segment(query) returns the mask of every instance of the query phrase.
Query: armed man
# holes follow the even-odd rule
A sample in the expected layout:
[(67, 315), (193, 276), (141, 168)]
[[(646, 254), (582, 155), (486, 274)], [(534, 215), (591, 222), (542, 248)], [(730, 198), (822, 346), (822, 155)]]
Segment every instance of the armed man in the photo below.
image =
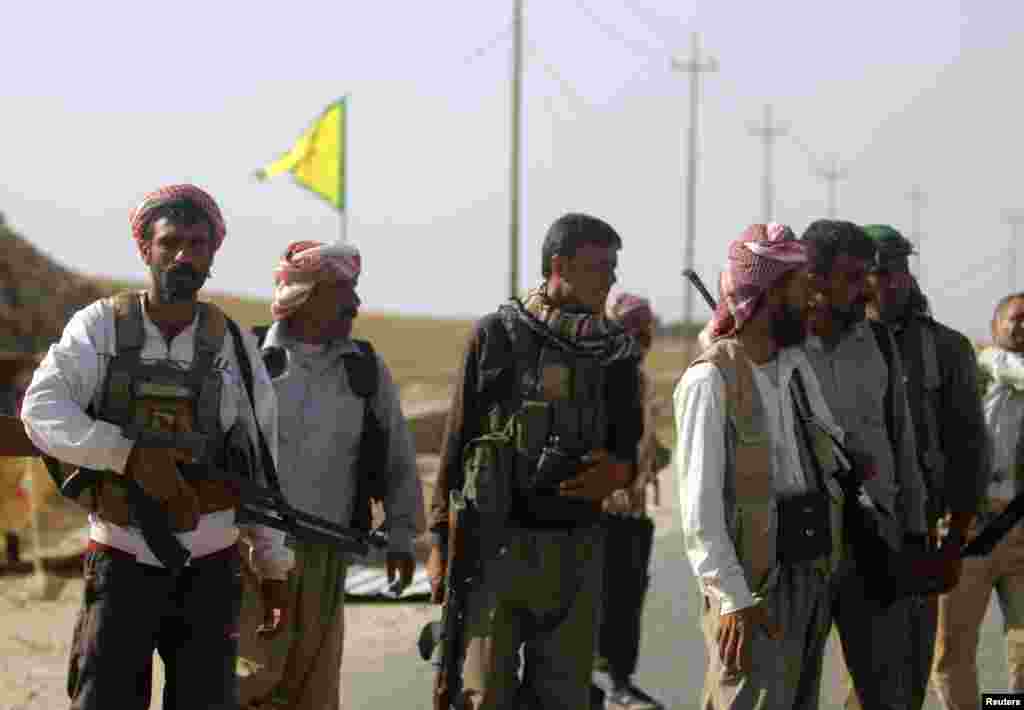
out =
[(729, 245), (727, 267), (720, 280), (720, 299), (707, 334), (711, 345), (686, 369), (675, 390), (676, 466), (685, 549), (699, 586), (708, 663), (701, 706), (705, 710), (810, 710), (819, 706), (823, 653), (831, 622), (829, 577), (839, 564), (842, 536), (838, 515), (844, 498), (837, 477), (846, 469), (832, 444), (845, 436), (835, 424), (804, 350), (808, 251), (787, 226), (755, 224)]
[[(392, 593), (398, 593), (411, 582), (414, 569), (413, 542), (416, 514), (422, 510), (422, 496), (416, 470), (414, 445), (390, 371), (368, 343), (350, 337), (361, 302), (356, 290), (363, 263), (359, 252), (352, 244), (327, 244), (309, 240), (290, 243), (274, 272), (273, 323), (261, 344), (271, 363), (274, 350), (284, 356), (282, 372), (271, 372), (280, 410), (281, 485), (286, 498), (297, 507), (335, 523), (367, 531), (371, 522), (371, 497), (384, 503), (390, 546), (386, 560)], [(336, 710), (340, 705), (340, 672), (344, 640), (344, 593), (348, 556), (330, 544), (310, 542), (297, 544), (289, 625), (282, 638), (266, 641), (251, 632), (253, 624), (244, 623), (240, 657), (247, 672), (239, 678), (242, 705), (293, 710)], [(247, 595), (246, 620), (255, 600)]]
[[(891, 335), (884, 326), (865, 319), (867, 269), (875, 261), (876, 245), (859, 226), (845, 221), (817, 220), (806, 229), (801, 239), (809, 247), (812, 296), (806, 352), (821, 384), (825, 399), (847, 438), (846, 445), (857, 462), (865, 493), (864, 504), (891, 550), (901, 551), (905, 543), (918, 544), (926, 535), (925, 503), (926, 492), (920, 471), (901, 362)], [(852, 684), (846, 700), (847, 707), (855, 707), (857, 699), (866, 710), (904, 709), (909, 701), (906, 673), (909, 644), (909, 600), (905, 596), (891, 603), (879, 597), (878, 578), (864, 560), (851, 554), (833, 579), (833, 614)], [(862, 505), (860, 498), (847, 504)], [(858, 540), (851, 540), (855, 553)]]
[[(522, 303), (514, 299), (478, 322), (470, 338), (449, 416), (437, 488), (428, 519), (435, 541), (427, 564), (436, 602), (445, 599), (443, 655), (434, 701), (434, 708), (506, 709), (525, 698), (543, 710), (588, 710), (603, 570), (601, 503), (611, 492), (631, 485), (642, 422), (639, 394), (639, 347), (635, 340), (601, 318), (617, 265), (621, 239), (608, 223), (586, 214), (567, 214), (552, 223), (542, 247), (543, 284)], [(521, 647), (525, 663), (519, 680)]]
[[(967, 338), (933, 319), (926, 298), (909, 269), (908, 257), (913, 253), (912, 244), (889, 225), (867, 225), (864, 230), (876, 243), (877, 254), (868, 274), (868, 317), (886, 324), (897, 342), (906, 380), (907, 397), (914, 426), (918, 459), (928, 493), (927, 520), (929, 534), (926, 546), (948, 554), (947, 588), (956, 587), (960, 574), (959, 553), (989, 477), (986, 431), (977, 381), (977, 365), (974, 350)], [(908, 674), (910, 710), (920, 710), (925, 701), (935, 648), (940, 596), (929, 595), (916, 598), (911, 605), (911, 663)], [(958, 626), (954, 637), (949, 628), (943, 635), (942, 657), (957, 655), (966, 644)], [(940, 522), (944, 533), (940, 543)]]
[[(932, 686), (943, 707), (949, 710), (978, 710), (981, 706), (977, 658), (980, 630), (994, 592), (1002, 615), (1008, 674), (1006, 690), (1018, 694), (1024, 692), (1024, 528), (1018, 520), (985, 556), (965, 556), (958, 584), (938, 599), (938, 623), (932, 672)], [(1024, 490), (1024, 436), (1024, 293), (1018, 292), (1003, 297), (995, 307), (990, 325), (993, 345), (984, 349), (978, 357), (981, 385), (984, 389), (983, 412), (990, 445), (988, 467), (991, 477), (979, 476), (976, 480), (986, 486), (967, 534), (971, 544), (977, 543), (979, 531), (997, 527), (999, 517)]]
[[(100, 300), (75, 313), (35, 374), (24, 400), (22, 415), (28, 436), (43, 452), (88, 471), (102, 471), (91, 490), (90, 534), (84, 568), (84, 598), (72, 639), (67, 687), (73, 710), (142, 709), (150, 706), (153, 652), (160, 652), (165, 670), (163, 708), (236, 710), (238, 701), (235, 676), (241, 591), (237, 492), (228, 482), (185, 473), (247, 460), (252, 466), (240, 474), (259, 478), (272, 463), (253, 453), (262, 450), (277, 456), (277, 400), (253, 339), (247, 340), (216, 306), (196, 300), (227, 230), (219, 208), (207, 193), (192, 185), (172, 185), (148, 194), (131, 214), (131, 232), (151, 280), (148, 290)], [(288, 607), (286, 578), (294, 560), (282, 533), (258, 525), (241, 530), (252, 546), (251, 565), (264, 581), (262, 591), (271, 629), (283, 621)], [(142, 512), (146, 500), (163, 512), (163, 528)], [(240, 374), (247, 365), (252, 373), (251, 397)]]

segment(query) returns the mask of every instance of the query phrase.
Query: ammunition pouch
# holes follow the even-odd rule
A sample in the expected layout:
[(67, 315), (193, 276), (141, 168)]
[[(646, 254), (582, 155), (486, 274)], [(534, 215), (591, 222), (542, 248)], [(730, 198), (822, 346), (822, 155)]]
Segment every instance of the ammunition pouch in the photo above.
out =
[(815, 491), (777, 500), (778, 511), (777, 556), (780, 564), (792, 564), (830, 557), (833, 551), (832, 534), (831, 536), (832, 500), (828, 493)]
[(472, 440), (465, 446), (463, 453), (464, 484), (461, 497), (476, 509), (480, 535), (478, 543), (483, 559), (493, 558), (504, 543), (504, 532), (507, 527), (513, 503), (512, 481), (515, 470), (516, 453), (510, 433), (512, 426), (511, 421), (504, 430), (483, 435)]

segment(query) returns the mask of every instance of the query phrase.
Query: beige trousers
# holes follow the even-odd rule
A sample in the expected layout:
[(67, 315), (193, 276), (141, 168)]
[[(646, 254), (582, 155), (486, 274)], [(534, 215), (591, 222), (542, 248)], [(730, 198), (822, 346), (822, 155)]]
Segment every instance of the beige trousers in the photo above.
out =
[(1024, 691), (1024, 529), (1019, 525), (1010, 531), (989, 556), (965, 558), (959, 583), (952, 591), (939, 597), (938, 627), (932, 675), (932, 686), (946, 710), (972, 710), (979, 707), (981, 690), (978, 686), (977, 659), (979, 631), (994, 589), (1004, 618), (1009, 676), (1007, 688), (984, 689), (990, 691)]
[(773, 641), (760, 629), (753, 636), (751, 653), (752, 669), (743, 673), (728, 671), (720, 661), (717, 640), (720, 616), (719, 603), (708, 596), (703, 597), (702, 625), (708, 652), (708, 663), (701, 706), (705, 710), (812, 710), (818, 708), (819, 702), (824, 648), (831, 622), (829, 585), (823, 573), (809, 563), (782, 568), (778, 583), (764, 602), (771, 618), (783, 628), (783, 638)]
[(330, 618), (324, 619), (322, 604), (326, 586), (333, 589), (335, 584), (344, 584), (344, 567), (339, 580), (326, 580), (303, 574), (305, 560), (301, 546), (296, 551), (296, 566), (291, 575), (297, 575), (297, 583), (290, 586), (294, 590), (287, 627), (279, 636), (269, 640), (260, 639), (255, 633), (262, 620), (263, 613), (257, 577), (243, 564), (243, 596), (238, 674), (240, 707), (255, 710), (340, 710), (340, 672), (344, 639), (344, 596)]

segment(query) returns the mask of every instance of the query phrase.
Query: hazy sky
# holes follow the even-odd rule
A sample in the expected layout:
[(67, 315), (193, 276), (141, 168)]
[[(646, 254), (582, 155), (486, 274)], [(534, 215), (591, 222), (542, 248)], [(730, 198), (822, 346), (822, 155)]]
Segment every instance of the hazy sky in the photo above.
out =
[[(333, 239), (339, 230), (334, 211), (283, 176), (265, 185), (251, 181), (250, 172), (288, 148), (326, 103), (350, 94), (350, 238), (365, 254), (361, 292), (367, 309), (443, 315), (479, 315), (505, 297), (507, 270), (510, 41), (507, 34), (486, 53), (466, 61), (510, 26), (511, 1), (229, 3), (187, 0), (169, 5), (53, 2), (17, 3), (5, 8), (0, 58), (0, 208), (11, 225), (61, 262), (87, 273), (139, 278), (144, 272), (130, 239), (127, 214), (144, 193), (164, 183), (192, 181), (209, 190), (223, 207), (229, 231), (208, 288), (270, 297), (272, 267), (284, 246), (294, 238)], [(541, 238), (548, 224), (566, 210), (584, 210), (607, 219), (624, 237), (620, 285), (650, 297), (664, 318), (682, 313), (682, 193), (689, 79), (668, 67), (670, 54), (687, 54), (692, 30), (721, 66), (704, 80), (696, 255), (698, 270), (711, 281), (724, 258), (727, 242), (761, 214), (761, 144), (747, 132), (766, 104), (820, 160), (834, 152), (850, 176), (839, 188), (840, 216), (859, 222), (889, 222), (910, 233), (911, 208), (906, 193), (918, 182), (929, 197), (922, 214), (924, 284), (939, 318), (974, 335), (985, 335), (992, 306), (1010, 287), (1006, 208), (1024, 207), (1021, 185), (1021, 6), (1004, 2), (813, 2), (670, 2), (666, 0), (525, 0), (526, 61), (523, 178), (523, 288), (537, 281)], [(826, 211), (826, 190), (795, 140), (781, 137), (776, 147), (776, 217), (800, 231)]]

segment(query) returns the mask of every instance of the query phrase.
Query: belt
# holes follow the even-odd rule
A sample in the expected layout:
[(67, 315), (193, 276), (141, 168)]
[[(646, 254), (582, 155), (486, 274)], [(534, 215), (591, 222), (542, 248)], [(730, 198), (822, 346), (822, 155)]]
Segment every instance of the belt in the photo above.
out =
[[(237, 542), (217, 551), (198, 557), (191, 558), (187, 566), (193, 568), (205, 567), (214, 564), (223, 564), (239, 554)], [(140, 564), (134, 554), (94, 540), (89, 540), (86, 546), (86, 552), (102, 552), (116, 558), (127, 560)], [(164, 569), (153, 565), (144, 565), (158, 569)]]

